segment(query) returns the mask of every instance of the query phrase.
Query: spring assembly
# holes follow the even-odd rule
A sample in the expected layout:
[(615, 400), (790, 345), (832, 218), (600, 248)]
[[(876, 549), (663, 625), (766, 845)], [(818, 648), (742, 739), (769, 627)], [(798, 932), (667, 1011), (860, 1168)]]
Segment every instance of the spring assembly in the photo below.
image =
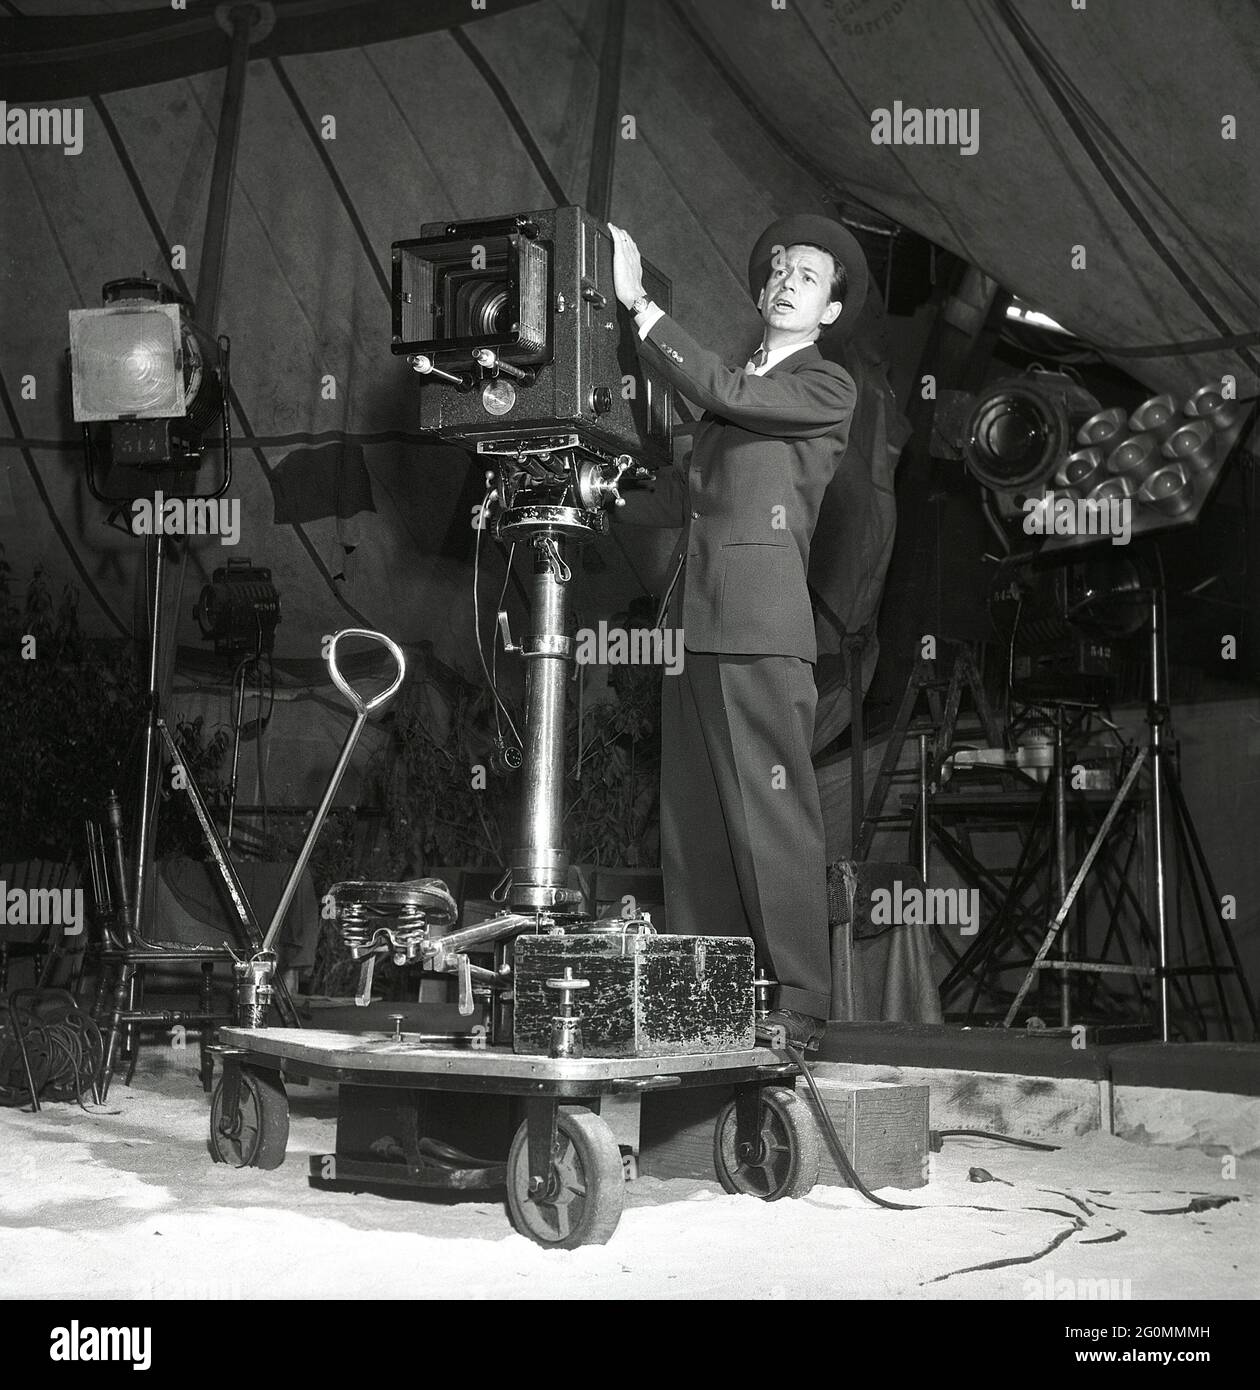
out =
[(335, 884), (330, 890), (343, 943), (354, 960), (361, 960), (369, 956), (388, 955), (399, 965), (422, 958), (433, 930), (439, 935), (454, 925), (457, 915), (456, 905), (445, 884), (435, 879), (421, 879), (400, 883), (349, 881)]
[(395, 919), (377, 907), (356, 907), (340, 914), (340, 928), (343, 942), (354, 961), (369, 955), (389, 954), (397, 964), (404, 964), (422, 956), (429, 937), (427, 920), (424, 912), (409, 912)]

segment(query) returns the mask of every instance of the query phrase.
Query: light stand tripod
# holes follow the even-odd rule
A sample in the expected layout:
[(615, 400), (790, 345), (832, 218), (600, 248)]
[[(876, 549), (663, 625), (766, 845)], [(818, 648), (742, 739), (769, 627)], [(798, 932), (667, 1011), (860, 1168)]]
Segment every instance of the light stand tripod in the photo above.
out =
[[(122, 473), (154, 479), (154, 490), (148, 499), (154, 528), (146, 577), (149, 617), (139, 802), (129, 866), (119, 854), (116, 915), (121, 940), (115, 949), (124, 957), (120, 973), (116, 1014), (128, 1022), (143, 1021), (135, 1008), (135, 963), (130, 956), (158, 950), (144, 928), (152, 919), (152, 865), (155, 848), (159, 773), (165, 755), (180, 772), (179, 784), (187, 794), (212, 859), (224, 885), (244, 944), (252, 957), (265, 950), (264, 935), (191, 769), (182, 757), (162, 713), (162, 673), (164, 582), (168, 544), (159, 484), (162, 478), (200, 466), (203, 457), (200, 436), (179, 437), (173, 427), (163, 431), (137, 433)], [(213, 493), (196, 495), (197, 502), (223, 497), (232, 480), (232, 448), (230, 418), (230, 355), (227, 337), (218, 338), (219, 365), (212, 374), (214, 410), (220, 421), (223, 458), (222, 481)], [(95, 497), (112, 508), (146, 499), (132, 487), (125, 493), (103, 491), (98, 477), (97, 428), (85, 422), (83, 432), (88, 487)], [(276, 990), (276, 1002), (285, 1021), (298, 1025), (296, 1010), (282, 980)], [(182, 503), (191, 499), (181, 492), (175, 496)], [(212, 407), (203, 405), (203, 415), (208, 417)]]
[[(1162, 584), (1145, 589), (1149, 630), (1150, 695), (1146, 717), (1149, 734), (1148, 748), (1140, 751), (1093, 840), (1070, 886), (1065, 886), (1062, 850), (1057, 854), (1061, 904), (1006, 1015), (1003, 1026), (1010, 1028), (1040, 969), (1062, 970), (1060, 998), (1062, 1026), (1071, 1025), (1070, 972), (1126, 973), (1153, 977), (1158, 983), (1158, 1012), (1161, 1041), (1171, 1040), (1169, 984), (1180, 979), (1206, 975), (1214, 980), (1222, 1022), (1230, 1041), (1235, 1035), (1223, 978), (1233, 974), (1240, 992), (1253, 1038), (1260, 1038), (1260, 1025), (1255, 1002), (1228, 923), (1204, 905), (1221, 901), (1165, 738), (1171, 711), (1167, 701), (1167, 658), (1165, 596)], [(1148, 762), (1150, 827), (1153, 867), (1151, 894), (1155, 918), (1153, 935), (1157, 961), (1153, 966), (1077, 960), (1070, 957), (1065, 925), (1080, 890), (1144, 762)], [(1208, 965), (1189, 965), (1187, 938), (1179, 907), (1183, 875), (1191, 893)], [(1176, 919), (1183, 963), (1170, 965), (1168, 835), (1170, 823), (1175, 835), (1173, 846), (1177, 867), (1178, 909)], [(1056, 841), (1065, 844), (1062, 790), (1056, 798)], [(1220, 965), (1211, 927), (1214, 920), (1231, 964)], [(1059, 786), (1063, 785), (1062, 725), (1055, 743)], [(1191, 985), (1185, 995), (1206, 1033), (1206, 1022)], [(1052, 961), (1047, 957), (1062, 933), (1060, 956)]]

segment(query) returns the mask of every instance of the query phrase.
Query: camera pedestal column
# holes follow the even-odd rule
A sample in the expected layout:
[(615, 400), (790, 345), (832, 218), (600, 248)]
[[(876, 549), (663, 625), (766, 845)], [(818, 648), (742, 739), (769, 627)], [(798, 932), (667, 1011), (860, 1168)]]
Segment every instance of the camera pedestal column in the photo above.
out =
[(535, 554), (529, 631), (519, 644), (522, 657), (527, 662), (525, 776), (519, 846), (513, 851), (508, 902), (516, 910), (570, 909), (581, 901), (580, 891), (566, 887), (568, 863), (562, 836), (566, 689), (574, 654), (568, 588), (571, 572), (564, 559), (565, 537), (559, 530), (545, 525), (539, 528), (509, 511), (504, 515), (499, 531), (517, 539), (522, 531), (528, 533)]

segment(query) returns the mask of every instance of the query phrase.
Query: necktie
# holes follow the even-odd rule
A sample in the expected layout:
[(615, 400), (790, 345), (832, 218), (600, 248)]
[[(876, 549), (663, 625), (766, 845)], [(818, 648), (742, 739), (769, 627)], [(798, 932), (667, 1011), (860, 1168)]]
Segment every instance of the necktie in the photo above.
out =
[(759, 346), (752, 355), (751, 360), (755, 369), (759, 371), (765, 364), (768, 359), (768, 353), (764, 346)]

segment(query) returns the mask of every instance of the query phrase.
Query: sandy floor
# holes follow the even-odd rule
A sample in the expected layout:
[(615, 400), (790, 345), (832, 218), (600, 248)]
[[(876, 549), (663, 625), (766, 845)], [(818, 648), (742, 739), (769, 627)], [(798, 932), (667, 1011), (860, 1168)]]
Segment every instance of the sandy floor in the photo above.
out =
[(334, 1149), (335, 1099), (329, 1088), (293, 1088), (289, 1160), (272, 1174), (213, 1165), (207, 1152), (207, 1101), (188, 1072), (139, 1074), (133, 1089), (117, 1084), (102, 1112), (89, 1114), (60, 1103), (38, 1115), (0, 1110), (0, 1298), (87, 1295), (128, 1298), (436, 1297), (508, 1298), (956, 1298), (1133, 1297), (1255, 1298), (1260, 1292), (1260, 1160), (1239, 1160), (1232, 1180), (1221, 1157), (1190, 1150), (1149, 1148), (1099, 1136), (1070, 1140), (1058, 1154), (1033, 1153), (981, 1141), (952, 1141), (934, 1158), (931, 1184), (914, 1192), (880, 1194), (924, 1207), (908, 1213), (878, 1209), (845, 1188), (818, 1188), (806, 1199), (768, 1204), (724, 1194), (716, 1182), (642, 1180), (630, 1185), (622, 1223), (608, 1246), (546, 1252), (511, 1230), (502, 1201), (486, 1195), (446, 1202), (319, 1191), (308, 1186), (306, 1154)]

